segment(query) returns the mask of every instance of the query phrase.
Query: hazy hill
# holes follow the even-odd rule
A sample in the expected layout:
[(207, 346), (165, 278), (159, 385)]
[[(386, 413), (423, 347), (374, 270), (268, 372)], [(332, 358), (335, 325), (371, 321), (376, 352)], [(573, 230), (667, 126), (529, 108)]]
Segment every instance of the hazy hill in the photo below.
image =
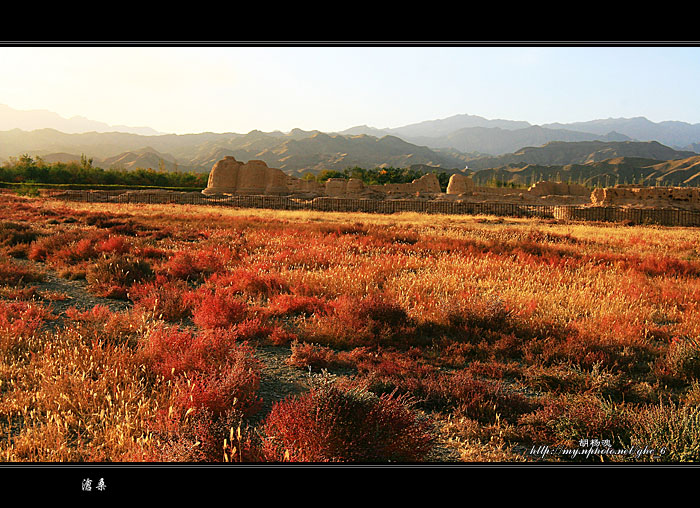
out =
[(387, 133), (406, 138), (435, 137), (441, 137), (462, 129), (479, 127), (482, 128), (496, 128), (506, 130), (516, 130), (531, 127), (531, 123), (524, 121), (517, 121), (496, 119), (490, 120), (479, 116), (464, 114), (449, 117), (444, 119), (425, 121), (401, 127), (389, 129), (384, 129)]
[[(14, 128), (0, 132), (0, 160), (25, 154), (43, 157), (47, 162), (77, 159), (84, 153), (97, 166), (126, 168), (147, 167), (206, 172), (219, 160), (228, 155), (244, 161), (260, 159), (291, 174), (328, 169), (342, 170), (352, 166), (371, 167), (387, 166), (404, 167), (420, 164), (448, 169), (462, 169), (467, 165), (473, 170), (531, 164), (546, 166), (589, 163), (619, 157), (639, 157), (659, 161), (685, 158), (696, 155), (700, 147), (700, 126), (679, 122), (663, 122), (656, 124), (644, 118), (595, 120), (590, 122), (536, 126), (523, 121), (493, 120), (465, 114), (388, 129), (359, 126), (334, 134), (296, 129), (287, 133), (254, 130), (245, 134), (208, 132), (182, 135), (170, 134), (144, 135), (132, 132), (62, 132), (53, 127), (28, 131), (17, 128), (34, 115), (34, 122), (58, 122), (60, 117), (50, 112), (23, 112), (18, 117), (12, 108), (0, 106), (0, 119)], [(663, 135), (674, 139), (673, 148), (656, 140), (642, 143), (635, 139), (648, 135)], [(678, 143), (690, 150), (678, 149)]]
[(474, 170), (493, 168), (497, 168), (513, 164), (519, 165), (526, 164), (549, 165), (583, 164), (621, 157), (635, 157), (660, 161), (685, 158), (699, 155), (689, 151), (678, 151), (654, 141), (648, 142), (636, 142), (630, 141), (618, 142), (585, 141), (581, 142), (551, 142), (539, 147), (526, 147), (516, 152), (495, 157), (485, 157), (472, 160), (468, 163), (469, 169)]
[(171, 171), (176, 168), (182, 171), (209, 171), (215, 162), (227, 155), (231, 155), (242, 161), (257, 159), (265, 161), (270, 167), (276, 167), (291, 172), (304, 170), (339, 169), (356, 166), (367, 167), (393, 166), (406, 167), (412, 164), (424, 164), (448, 168), (464, 168), (464, 156), (447, 152), (436, 152), (425, 147), (414, 145), (393, 136), (376, 137), (364, 135), (356, 136), (330, 135), (316, 131), (307, 132), (296, 129), (290, 133), (252, 131), (247, 134), (212, 134), (142, 136), (125, 133), (93, 133), (67, 134), (51, 129), (45, 129), (28, 132), (15, 129), (0, 133), (0, 158), (16, 157), (24, 153), (41, 157), (48, 162), (53, 158), (64, 161), (68, 154), (85, 154), (98, 167), (134, 168), (141, 167), (157, 169), (162, 166)]
[(366, 135), (352, 136), (330, 135), (323, 133), (316, 133), (309, 138), (287, 140), (276, 146), (260, 152), (255, 158), (263, 160), (269, 165), (288, 171), (303, 169), (310, 169), (314, 170), (331, 169), (341, 170), (352, 166), (371, 167), (406, 167), (412, 164), (423, 164), (448, 168), (464, 167), (464, 161), (446, 154), (439, 154), (425, 147), (417, 146), (393, 136), (385, 136), (381, 138)]
[(78, 116), (67, 119), (53, 112), (45, 110), (36, 110), (24, 111), (15, 109), (0, 103), (0, 131), (13, 129), (32, 130), (50, 128), (67, 133), (98, 132), (126, 132), (144, 135), (156, 135), (160, 133), (149, 127), (132, 127), (120, 125), (115, 126)]
[(665, 161), (635, 157), (618, 157), (601, 161), (592, 161), (582, 164), (550, 165), (532, 164), (515, 164), (508, 166), (477, 171), (472, 176), (479, 185), (494, 180), (525, 185), (530, 185), (540, 180), (567, 181), (592, 186), (596, 185), (611, 186), (617, 184), (626, 184), (672, 186), (700, 186), (700, 154), (689, 158)]
[(150, 147), (146, 147), (138, 150), (126, 152), (113, 157), (109, 157), (98, 161), (93, 161), (94, 166), (106, 169), (122, 169), (127, 170), (141, 168), (161, 169), (167, 171), (193, 171), (202, 172), (202, 168), (190, 166), (180, 166), (172, 155), (159, 152)]
[(601, 119), (584, 122), (564, 123), (553, 123), (537, 126), (525, 121), (489, 120), (478, 116), (466, 115), (457, 115), (443, 119), (427, 121), (400, 127), (380, 129), (366, 126), (357, 126), (340, 133), (343, 134), (367, 134), (379, 137), (389, 134), (398, 136), (412, 143), (427, 146), (431, 148), (450, 147), (463, 152), (477, 151), (497, 155), (513, 152), (525, 146), (537, 146), (553, 141), (578, 141), (591, 140), (614, 141), (656, 141), (674, 148), (698, 151), (700, 143), (700, 125), (674, 121), (652, 122), (644, 117), (608, 119)]
[(636, 117), (634, 118), (612, 118), (564, 124), (558, 123), (544, 125), (541, 127), (556, 129), (561, 129), (592, 133), (600, 135), (612, 131), (616, 131), (636, 140), (643, 141), (650, 141), (654, 140), (673, 147), (687, 147), (700, 141), (700, 124), (691, 124), (684, 122), (673, 121), (653, 122), (644, 117)]
[(648, 180), (658, 181), (664, 185), (671, 183), (677, 185), (700, 186), (700, 155), (686, 159), (667, 161), (658, 163), (649, 167), (652, 171), (648, 176)]
[(535, 146), (540, 146), (554, 141), (571, 142), (599, 140), (604, 141), (625, 141), (630, 139), (615, 132), (603, 135), (584, 133), (561, 129), (557, 130), (547, 129), (537, 126), (532, 126), (523, 129), (507, 130), (496, 127), (491, 128), (473, 127), (461, 129), (441, 137), (429, 138), (425, 137), (415, 138), (408, 138), (411, 142), (437, 148), (452, 148), (461, 152), (468, 152), (477, 151), (497, 155), (512, 153), (524, 147)]

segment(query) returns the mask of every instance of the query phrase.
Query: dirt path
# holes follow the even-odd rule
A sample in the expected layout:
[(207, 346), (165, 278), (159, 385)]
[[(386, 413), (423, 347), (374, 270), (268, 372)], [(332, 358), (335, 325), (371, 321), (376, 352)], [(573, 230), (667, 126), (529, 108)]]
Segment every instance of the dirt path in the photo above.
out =
[(87, 310), (92, 308), (96, 305), (103, 305), (108, 307), (113, 311), (123, 311), (130, 307), (130, 302), (107, 298), (97, 297), (88, 291), (86, 281), (81, 279), (70, 280), (60, 277), (50, 268), (43, 263), (25, 259), (13, 259), (14, 263), (41, 273), (45, 280), (27, 283), (28, 286), (35, 286), (40, 293), (45, 292), (62, 294), (67, 297), (62, 300), (51, 300), (50, 304), (55, 314), (60, 315), (68, 308), (75, 307), (80, 310)]

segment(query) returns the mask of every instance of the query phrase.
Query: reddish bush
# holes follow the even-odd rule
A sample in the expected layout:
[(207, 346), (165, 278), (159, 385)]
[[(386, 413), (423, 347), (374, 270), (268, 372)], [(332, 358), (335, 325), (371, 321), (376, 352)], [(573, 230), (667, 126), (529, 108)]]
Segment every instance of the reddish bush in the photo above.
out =
[(258, 317), (244, 319), (244, 320), (235, 325), (233, 329), (240, 340), (250, 341), (255, 340), (266, 340), (278, 327), (266, 323)]
[(112, 311), (105, 305), (97, 304), (92, 308), (87, 310), (81, 311), (74, 307), (67, 308), (65, 312), (66, 316), (75, 321), (88, 322), (98, 324), (105, 324), (113, 315)]
[(9, 247), (21, 244), (29, 244), (38, 238), (38, 234), (29, 226), (22, 224), (6, 221), (4, 222), (0, 222), (0, 247)]
[(8, 258), (0, 257), (0, 285), (17, 286), (29, 282), (34, 282), (43, 280), (44, 278), (43, 274), (34, 270), (24, 267)]
[(535, 442), (545, 443), (551, 446), (578, 446), (579, 439), (587, 439), (595, 436), (596, 439), (609, 439), (613, 444), (613, 448), (619, 448), (628, 442), (628, 437), (631, 430), (632, 422), (629, 415), (614, 404), (599, 399), (592, 395), (585, 394), (577, 395), (563, 394), (557, 397), (547, 400), (541, 408), (520, 418), (519, 422)]
[(326, 311), (321, 315), (314, 316), (311, 328), (307, 329), (311, 341), (339, 347), (349, 347), (387, 345), (391, 344), (400, 345), (410, 344), (415, 337), (416, 327), (402, 307), (393, 303), (387, 296), (380, 294), (374, 294), (361, 298), (343, 295), (328, 303)]
[(100, 296), (109, 298), (126, 299), (129, 289), (132, 285), (154, 278), (154, 274), (149, 264), (145, 261), (127, 256), (116, 255), (109, 257), (103, 257), (87, 269), (86, 280), (91, 291)]
[(43, 237), (31, 243), (28, 253), (28, 258), (35, 261), (48, 261), (55, 252), (66, 248), (66, 246), (77, 242), (83, 238), (83, 233), (76, 231), (69, 231)]
[(296, 295), (288, 294), (278, 294), (270, 298), (268, 311), (273, 315), (279, 316), (305, 315), (310, 316), (317, 313), (321, 313), (327, 310), (327, 304), (325, 299), (313, 296)]
[(234, 408), (246, 415), (253, 415), (260, 408), (260, 399), (257, 395), (260, 377), (257, 368), (253, 368), (253, 363), (249, 354), (239, 356), (234, 360), (229, 362), (216, 371), (212, 369), (207, 372), (197, 372), (187, 379), (181, 378), (177, 384), (178, 395), (175, 401), (177, 407), (186, 410), (190, 408), (199, 409), (204, 408), (212, 412), (215, 416), (219, 416)]
[(37, 303), (20, 301), (6, 302), (0, 300), (0, 351), (12, 350), (21, 346), (17, 339), (26, 339), (31, 337), (38, 332), (45, 321), (53, 317), (50, 310)]
[(95, 249), (98, 253), (107, 254), (127, 254), (131, 249), (131, 245), (124, 237), (118, 236), (109, 236), (109, 237), (98, 242)]
[(20, 286), (10, 287), (4, 286), (0, 283), (0, 299), (15, 300), (20, 300), (24, 301), (33, 300), (40, 296), (37, 286), (33, 286), (19, 287)]
[(347, 362), (341, 359), (339, 355), (335, 351), (330, 348), (315, 344), (295, 342), (291, 342), (291, 355), (286, 362), (290, 365), (304, 369), (311, 368), (316, 370), (341, 368), (349, 366)]
[(228, 359), (230, 354), (234, 354), (239, 347), (235, 333), (225, 329), (205, 330), (196, 333), (178, 330), (175, 326), (156, 326), (147, 336), (142, 348), (142, 353), (144, 360), (155, 373), (171, 379), (184, 373), (199, 372), (207, 372), (212, 366), (224, 364)]
[(217, 415), (205, 408), (193, 411), (187, 411), (186, 416), (160, 411), (150, 428), (163, 444), (153, 453), (124, 458), (128, 461), (145, 462), (175, 462), (182, 463), (205, 462), (264, 462), (264, 458), (261, 454), (258, 435), (243, 425), (243, 416), (238, 410), (231, 410), (221, 415)]
[(184, 280), (200, 281), (214, 273), (218, 272), (224, 269), (224, 264), (220, 257), (214, 252), (210, 250), (202, 250), (195, 253), (188, 251), (180, 251), (175, 253), (163, 266), (164, 271), (172, 278)]
[[(92, 232), (82, 233), (72, 241), (67, 241), (65, 244), (57, 245), (43, 243), (48, 249), (46, 260), (52, 263), (60, 265), (71, 265), (99, 257), (100, 252), (96, 246), (107, 239), (106, 233), (101, 231), (90, 231)], [(70, 240), (70, 235), (65, 239)]]
[(690, 384), (693, 380), (700, 379), (700, 341), (686, 337), (674, 337), (668, 347), (665, 354), (654, 363), (653, 370), (656, 377), (666, 384), (673, 386), (679, 386)]
[(259, 386), (259, 363), (254, 357), (251, 349), (247, 344), (238, 342), (238, 337), (234, 331), (220, 329), (214, 330), (205, 330), (195, 334), (189, 331), (181, 331), (172, 327), (158, 326), (148, 335), (142, 347), (141, 354), (145, 363), (155, 373), (166, 378), (176, 380), (178, 393), (177, 402), (178, 407), (185, 410), (191, 408), (205, 408), (218, 415), (234, 407), (245, 414), (250, 414), (257, 409), (258, 400), (256, 393)]
[(268, 339), (270, 343), (277, 346), (288, 345), (298, 340), (298, 336), (294, 333), (279, 326), (276, 326), (268, 335)]
[(248, 310), (248, 306), (246, 302), (241, 299), (236, 292), (223, 288), (219, 288), (213, 291), (203, 288), (195, 294), (192, 316), (194, 323), (201, 328), (207, 329), (220, 328), (227, 328), (242, 321), (246, 318)]
[[(433, 368), (413, 362), (414, 368), (410, 369), (411, 361), (401, 364), (395, 359), (390, 362), (384, 361), (370, 368), (364, 375), (364, 381), (373, 392), (384, 393), (395, 391), (405, 394), (409, 393), (416, 398), (421, 408), (440, 411), (455, 410), (471, 419), (484, 423), (493, 423), (497, 415), (504, 420), (514, 422), (520, 415), (532, 411), (535, 404), (519, 393), (507, 389), (503, 382), (478, 379), (474, 378), (469, 371), (462, 370), (451, 373), (440, 372)], [(368, 368), (367, 362), (357, 364), (363, 371)]]
[(509, 390), (503, 382), (474, 379), (468, 371), (459, 371), (450, 375), (438, 375), (433, 378), (434, 382), (425, 384), (425, 395), (428, 400), (433, 402), (444, 401), (448, 407), (452, 406), (456, 408), (458, 412), (472, 419), (486, 423), (492, 423), (498, 417), (506, 421), (515, 422), (520, 416), (533, 410), (536, 404), (525, 396), (515, 391)]
[(341, 389), (327, 382), (312, 388), (307, 394), (281, 401), (275, 405), (265, 421), (263, 431), (266, 437), (263, 450), (267, 459), (273, 461), (310, 462), (416, 462), (424, 460), (432, 445), (431, 425), (412, 412), (410, 403), (407, 398), (388, 395), (378, 397), (369, 392), (359, 389)]
[(635, 267), (638, 270), (650, 276), (670, 275), (677, 276), (696, 276), (700, 275), (700, 266), (694, 262), (678, 259), (662, 256), (653, 256), (649, 255), (641, 259)]
[(164, 259), (167, 255), (166, 251), (154, 247), (146, 246), (144, 247), (136, 248), (134, 251), (134, 255), (141, 258), (148, 259)]
[(584, 256), (585, 260), (589, 259), (601, 264), (610, 264), (614, 266), (618, 266), (624, 269), (630, 269), (644, 274), (648, 276), (688, 276), (697, 277), (700, 273), (700, 266), (695, 262), (663, 256), (649, 255), (642, 257), (636, 255), (622, 254), (605, 252)]
[(171, 322), (178, 322), (192, 316), (192, 300), (189, 288), (186, 282), (178, 280), (172, 281), (159, 274), (153, 282), (138, 283), (131, 286), (127, 295), (134, 303), (135, 309), (152, 313), (156, 318)]
[(240, 268), (231, 272), (221, 273), (217, 273), (208, 279), (208, 283), (217, 287), (224, 287), (231, 291), (249, 296), (256, 297), (260, 296), (269, 297), (272, 295), (288, 291), (288, 287), (285, 281), (278, 275), (266, 273), (257, 273), (253, 270)]

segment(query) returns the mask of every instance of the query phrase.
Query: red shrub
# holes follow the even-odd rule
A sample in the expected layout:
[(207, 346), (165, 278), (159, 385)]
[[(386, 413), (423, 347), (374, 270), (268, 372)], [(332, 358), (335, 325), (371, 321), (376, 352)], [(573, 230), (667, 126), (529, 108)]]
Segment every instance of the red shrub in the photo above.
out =
[(268, 336), (268, 340), (274, 345), (280, 346), (284, 345), (288, 345), (299, 339), (298, 336), (294, 333), (283, 328), (277, 325)]
[(276, 403), (265, 421), (263, 431), (267, 438), (264, 443), (264, 454), (270, 461), (312, 462), (417, 462), (424, 459), (432, 446), (431, 426), (412, 412), (408, 399), (391, 395), (379, 397), (360, 389), (342, 389), (325, 382), (303, 395)]
[(192, 300), (187, 283), (179, 280), (172, 281), (159, 274), (153, 282), (138, 283), (131, 286), (127, 296), (135, 303), (134, 308), (141, 311), (152, 312), (155, 317), (170, 322), (178, 322), (192, 315)]
[(130, 244), (124, 237), (118, 236), (111, 236), (99, 242), (98, 242), (95, 249), (98, 253), (109, 254), (125, 254), (129, 252), (131, 248)]
[(180, 251), (175, 253), (162, 267), (169, 276), (176, 279), (187, 280), (200, 281), (214, 273), (218, 272), (224, 269), (224, 264), (221, 258), (214, 252), (210, 250), (205, 250), (194, 253), (187, 251)]
[(0, 285), (17, 286), (26, 282), (32, 282), (44, 280), (43, 274), (28, 268), (26, 268), (14, 262), (9, 258), (0, 257)]
[(91, 260), (101, 255), (97, 248), (98, 243), (102, 242), (106, 237), (104, 232), (98, 231), (96, 232), (90, 232), (86, 234), (74, 241), (61, 246), (57, 246), (48, 256), (48, 261), (62, 265), (67, 264), (72, 265), (84, 261)]
[(349, 352), (339, 352), (337, 355), (341, 361), (356, 367), (360, 373), (371, 375), (375, 379), (387, 379), (394, 378), (398, 379), (413, 378), (423, 378), (431, 375), (436, 372), (436, 368), (422, 361), (422, 351), (416, 348), (412, 348), (406, 351), (382, 350), (364, 347), (355, 349)]
[(145, 246), (134, 250), (134, 254), (138, 257), (148, 259), (161, 259), (166, 258), (167, 254), (164, 250), (149, 246)]
[(288, 268), (303, 268), (308, 270), (323, 269), (327, 268), (333, 264), (333, 260), (328, 248), (323, 245), (317, 244), (306, 244), (297, 248), (288, 245), (275, 252), (271, 259), (274, 263), (279, 264)]
[(288, 291), (289, 289), (285, 281), (278, 275), (266, 273), (258, 273), (248, 269), (240, 268), (231, 272), (221, 273), (217, 273), (208, 279), (208, 283), (218, 287), (224, 287), (231, 291), (249, 296), (255, 297), (259, 296), (268, 297), (275, 294)]
[(252, 317), (254, 318), (245, 319), (234, 326), (233, 330), (238, 338), (245, 341), (260, 340), (266, 340), (278, 327), (265, 323), (258, 317)]
[(321, 315), (314, 316), (312, 324), (307, 330), (311, 341), (322, 343), (331, 344), (337, 347), (351, 347), (395, 344), (396, 345), (405, 345), (411, 342), (415, 336), (416, 328), (402, 307), (391, 302), (389, 296), (378, 294), (374, 294), (361, 298), (343, 295), (328, 303), (327, 310)]
[(104, 324), (112, 317), (113, 313), (106, 305), (97, 304), (92, 309), (81, 311), (74, 307), (67, 308), (65, 312), (66, 316), (73, 320), (98, 324)]
[(129, 454), (122, 460), (134, 462), (173, 462), (182, 463), (205, 462), (265, 462), (260, 450), (259, 436), (248, 427), (243, 428), (243, 415), (238, 410), (231, 410), (221, 414), (215, 414), (204, 407), (194, 411), (188, 410), (184, 415), (160, 410), (149, 427), (161, 444), (158, 449), (145, 454)]
[(333, 369), (341, 367), (347, 367), (348, 363), (342, 360), (336, 352), (330, 348), (315, 344), (307, 343), (301, 343), (296, 341), (291, 343), (291, 355), (286, 361), (287, 364), (305, 369), (310, 368), (317, 370), (326, 369)]
[(28, 258), (35, 261), (47, 261), (52, 256), (54, 252), (59, 251), (66, 248), (66, 246), (74, 243), (82, 239), (83, 235), (80, 231), (69, 231), (40, 238), (31, 244), (28, 253)]
[(8, 222), (0, 222), (0, 247), (6, 246), (9, 247), (21, 244), (28, 244), (34, 241), (39, 236), (36, 232), (32, 230), (30, 226), (22, 224), (6, 221)]
[(516, 392), (507, 389), (503, 382), (475, 379), (468, 370), (462, 370), (451, 373), (440, 372), (431, 366), (422, 364), (405, 356), (391, 355), (374, 365), (366, 360), (358, 362), (358, 369), (363, 370), (364, 381), (371, 390), (380, 393), (384, 393), (396, 391), (416, 397), (420, 406), (425, 409), (442, 411), (455, 410), (472, 419), (485, 423), (493, 423), (497, 414), (506, 421), (513, 421), (519, 416), (532, 410), (534, 404), (525, 397)]
[(657, 359), (653, 367), (653, 371), (656, 377), (666, 384), (673, 386), (680, 386), (689, 384), (695, 380), (700, 379), (700, 341), (687, 337), (674, 337), (668, 347), (664, 355)]
[(288, 294), (278, 294), (270, 298), (269, 305), (269, 312), (273, 315), (279, 316), (300, 315), (305, 315), (309, 316), (318, 313), (324, 312), (327, 308), (327, 303), (325, 299), (313, 296), (296, 295)]
[(43, 245), (35, 242), (30, 245), (27, 255), (28, 259), (35, 261), (45, 261), (49, 253), (48, 249)]
[(109, 257), (104, 257), (98, 260), (94, 265), (90, 266), (86, 274), (86, 279), (89, 289), (99, 296), (110, 298), (126, 299), (130, 287), (137, 283), (152, 279), (154, 275), (149, 264), (145, 261), (127, 256), (117, 255)]
[(148, 335), (144, 343), (141, 354), (145, 362), (153, 372), (168, 379), (176, 379), (178, 392), (177, 405), (179, 409), (205, 408), (218, 415), (234, 407), (245, 414), (251, 414), (257, 407), (259, 401), (256, 395), (259, 385), (259, 362), (254, 358), (251, 347), (244, 343), (239, 343), (235, 332), (221, 329), (204, 331), (194, 334), (189, 331), (181, 331), (171, 327), (159, 326)]
[(509, 390), (503, 382), (474, 379), (468, 371), (458, 371), (457, 373), (446, 375), (440, 375), (433, 377), (434, 383), (425, 383), (425, 395), (429, 401), (446, 403), (446, 405), (455, 407), (458, 412), (472, 419), (486, 423), (492, 423), (497, 415), (504, 420), (514, 422), (521, 415), (532, 411), (536, 404), (518, 392)]
[(0, 299), (15, 300), (21, 300), (26, 301), (33, 300), (40, 296), (38, 292), (38, 287), (34, 286), (18, 287), (20, 286), (8, 287), (0, 285)]
[(613, 404), (599, 399), (590, 394), (574, 395), (563, 394), (545, 402), (541, 408), (529, 414), (522, 416), (518, 422), (536, 442), (545, 443), (551, 446), (578, 446), (579, 439), (587, 439), (594, 436), (598, 439), (609, 439), (615, 448), (627, 443), (632, 424), (629, 415)]
[(21, 301), (5, 302), (0, 299), (0, 350), (13, 349), (15, 340), (21, 338), (28, 338), (34, 335), (41, 327), (45, 321), (52, 318), (50, 310), (34, 302), (25, 302)]
[(635, 263), (634, 268), (650, 276), (670, 275), (677, 276), (696, 276), (700, 275), (700, 268), (697, 263), (663, 256), (653, 256), (649, 255)]
[(597, 263), (610, 264), (626, 269), (630, 269), (644, 274), (648, 276), (688, 276), (697, 277), (700, 273), (700, 266), (695, 262), (672, 258), (667, 256), (649, 255), (642, 257), (634, 255), (629, 255), (605, 252), (606, 253), (597, 253), (586, 257), (586, 259), (591, 259)]
[(254, 414), (260, 407), (260, 399), (257, 395), (260, 377), (258, 370), (249, 356), (240, 355), (235, 361), (230, 361), (218, 371), (200, 372), (193, 374), (191, 378), (181, 378), (177, 385), (179, 393), (175, 401), (176, 406), (181, 409), (206, 409), (212, 412), (215, 416), (219, 416), (234, 408), (248, 416)]
[(210, 329), (223, 327), (226, 328), (243, 321), (247, 315), (248, 309), (247, 303), (240, 298), (237, 293), (224, 288), (220, 288), (213, 291), (203, 288), (196, 293), (192, 314), (194, 323), (201, 328)]
[(170, 379), (186, 373), (199, 372), (208, 372), (217, 366), (225, 364), (239, 355), (248, 352), (248, 347), (238, 343), (238, 338), (234, 331), (222, 329), (205, 330), (195, 333), (188, 331), (181, 331), (174, 327), (164, 326), (157, 326), (147, 337), (144, 343), (142, 351), (145, 361), (151, 368), (156, 373)]

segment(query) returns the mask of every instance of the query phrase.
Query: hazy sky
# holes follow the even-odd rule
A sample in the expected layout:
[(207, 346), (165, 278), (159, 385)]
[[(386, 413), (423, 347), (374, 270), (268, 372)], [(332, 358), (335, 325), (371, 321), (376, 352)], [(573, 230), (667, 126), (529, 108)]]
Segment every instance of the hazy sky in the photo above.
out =
[(492, 119), (524, 120), (534, 124), (585, 121), (601, 118), (644, 116), (653, 121), (675, 120), (700, 124), (700, 47), (639, 47), (449, 46), (379, 46), (307, 47), (274, 46), (164, 47), (0, 47), (0, 103), (21, 110), (47, 109), (65, 117), (80, 116), (114, 125), (145, 126), (167, 133), (215, 132), (288, 131), (296, 127), (307, 130), (338, 131), (362, 124), (380, 128), (393, 127), (466, 113)]

